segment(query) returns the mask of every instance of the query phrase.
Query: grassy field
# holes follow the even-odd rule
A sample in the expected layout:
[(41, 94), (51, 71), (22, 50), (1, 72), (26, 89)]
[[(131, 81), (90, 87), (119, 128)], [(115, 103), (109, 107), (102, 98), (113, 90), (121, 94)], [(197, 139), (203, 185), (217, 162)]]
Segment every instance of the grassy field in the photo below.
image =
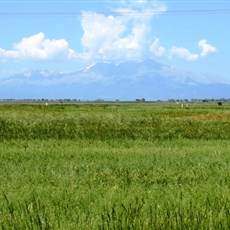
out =
[(51, 104), (47, 106), (43, 104), (0, 104), (0, 229), (7, 229), (230, 229), (230, 105), (226, 104), (219, 106), (215, 104), (201, 103), (194, 104), (190, 103), (188, 108), (182, 108), (174, 103), (114, 103), (82, 104)]

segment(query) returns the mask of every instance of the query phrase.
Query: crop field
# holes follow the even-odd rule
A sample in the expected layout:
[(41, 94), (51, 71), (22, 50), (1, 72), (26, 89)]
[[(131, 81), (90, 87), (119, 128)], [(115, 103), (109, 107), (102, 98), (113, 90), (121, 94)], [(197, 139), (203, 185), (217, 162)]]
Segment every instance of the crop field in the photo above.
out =
[(46, 105), (41, 103), (9, 104), (0, 103), (0, 229), (134, 229), (230, 229), (230, 105), (224, 103), (221, 107), (214, 103), (189, 103), (188, 107), (182, 107), (175, 103), (123, 103), (79, 103), (71, 104), (57, 103)]

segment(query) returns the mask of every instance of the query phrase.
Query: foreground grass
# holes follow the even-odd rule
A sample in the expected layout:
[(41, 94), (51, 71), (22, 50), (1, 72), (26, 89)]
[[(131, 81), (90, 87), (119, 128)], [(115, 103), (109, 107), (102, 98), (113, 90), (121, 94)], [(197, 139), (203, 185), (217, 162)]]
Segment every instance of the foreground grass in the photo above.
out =
[(0, 225), (2, 229), (230, 229), (230, 206), (229, 202), (230, 196), (230, 142), (226, 140), (195, 140), (185, 139), (148, 141), (144, 140), (123, 140), (109, 139), (105, 141), (87, 139), (81, 140), (21, 140), (1, 141), (0, 146)]

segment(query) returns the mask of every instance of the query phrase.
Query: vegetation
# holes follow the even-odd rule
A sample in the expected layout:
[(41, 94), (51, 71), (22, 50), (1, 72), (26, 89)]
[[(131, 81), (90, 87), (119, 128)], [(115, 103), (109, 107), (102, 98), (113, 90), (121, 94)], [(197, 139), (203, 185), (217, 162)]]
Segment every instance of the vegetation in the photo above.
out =
[(18, 105), (1, 105), (0, 124), (0, 140), (6, 140), (21, 139), (25, 140), (40, 139), (73, 139), (77, 140), (82, 139), (102, 140), (105, 141), (119, 139), (136, 140), (140, 139), (144, 140), (175, 139), (181, 138), (214, 140), (223, 139), (230, 139), (230, 106), (206, 105), (195, 104), (183, 109), (177, 104), (111, 104), (88, 104), (65, 104), (67, 105), (54, 104), (49, 106), (32, 104)]
[(114, 103), (82, 104), (73, 104), (4, 104), (0, 105), (0, 222), (0, 229), (230, 229), (230, 223), (230, 191), (230, 141), (230, 107), (227, 103), (220, 106), (216, 104), (190, 104), (186, 109), (174, 103)]

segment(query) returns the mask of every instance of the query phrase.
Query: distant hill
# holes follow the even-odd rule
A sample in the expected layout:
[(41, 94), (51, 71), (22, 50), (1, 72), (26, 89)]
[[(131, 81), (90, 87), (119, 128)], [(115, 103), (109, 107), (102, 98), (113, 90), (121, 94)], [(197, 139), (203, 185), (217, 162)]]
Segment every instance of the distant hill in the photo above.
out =
[(218, 83), (211, 83), (207, 76), (199, 74), (182, 72), (166, 65), (161, 64), (149, 59), (142, 61), (129, 61), (117, 64), (113, 63), (97, 63), (81, 70), (77, 72), (68, 73), (64, 73), (53, 71), (36, 71), (12, 76), (9, 78), (4, 78), (0, 83), (0, 98), (46, 98), (50, 99), (67, 98), (73, 98), (85, 100), (94, 100), (98, 99), (111, 100), (134, 100), (137, 98), (144, 98), (147, 100), (166, 100), (170, 99), (215, 98), (230, 98), (230, 84)]

